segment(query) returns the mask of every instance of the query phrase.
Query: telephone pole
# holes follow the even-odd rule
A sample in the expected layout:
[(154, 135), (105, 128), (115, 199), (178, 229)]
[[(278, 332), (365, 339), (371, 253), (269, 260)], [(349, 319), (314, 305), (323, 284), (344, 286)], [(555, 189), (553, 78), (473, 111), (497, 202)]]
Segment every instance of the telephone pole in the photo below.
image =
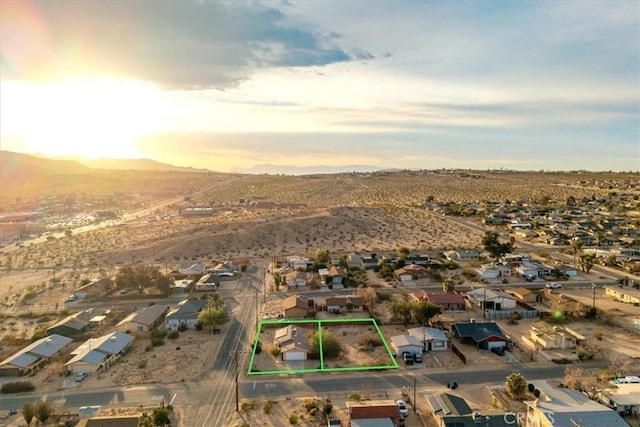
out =
[(239, 371), (238, 352), (236, 349), (234, 353), (235, 369), (235, 402), (236, 412), (239, 412), (239, 387), (238, 383)]

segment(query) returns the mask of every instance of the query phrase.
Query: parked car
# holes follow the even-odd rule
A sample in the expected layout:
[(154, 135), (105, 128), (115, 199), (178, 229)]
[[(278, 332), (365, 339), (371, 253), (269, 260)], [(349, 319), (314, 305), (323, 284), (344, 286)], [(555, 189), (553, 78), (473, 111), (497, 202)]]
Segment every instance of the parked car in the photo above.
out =
[(330, 418), (332, 419), (328, 419), (327, 426), (330, 427), (341, 427), (341, 421), (340, 419)]
[(403, 400), (397, 400), (397, 405), (402, 418), (406, 418), (409, 414), (408, 408)]
[(76, 301), (78, 297), (77, 296), (76, 294), (72, 294), (68, 296), (67, 301), (67, 302), (71, 302)]
[(77, 373), (75, 377), (75, 381), (77, 382), (81, 382), (82, 381), (87, 377), (87, 373), (83, 372), (79, 373)]
[(416, 363), (422, 363), (423, 361), (423, 359), (422, 354), (417, 353), (413, 355), (414, 361)]
[(562, 288), (562, 285), (557, 283), (550, 283), (546, 285), (547, 288), (552, 289), (558, 289)]
[(18, 413), (17, 409), (12, 408), (8, 410), (8, 415), (11, 416), (9, 415), (14, 415)]
[(502, 356), (505, 354), (505, 350), (504, 347), (493, 347), (492, 349), (491, 347), (491, 352), (492, 352), (500, 356)]
[(403, 359), (405, 363), (405, 365), (413, 365), (414, 363), (414, 359), (412, 355), (408, 353), (404, 353), (403, 355)]

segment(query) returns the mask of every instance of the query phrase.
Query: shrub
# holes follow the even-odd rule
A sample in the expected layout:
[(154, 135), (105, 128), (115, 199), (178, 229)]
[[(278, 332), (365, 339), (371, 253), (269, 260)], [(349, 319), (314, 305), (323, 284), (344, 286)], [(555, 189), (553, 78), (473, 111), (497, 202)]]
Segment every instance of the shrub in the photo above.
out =
[(36, 389), (32, 382), (24, 381), (16, 381), (4, 383), (0, 389), (0, 393), (5, 394), (25, 392), (30, 392)]
[(168, 333), (167, 338), (173, 340), (177, 339), (179, 336), (179, 332), (176, 330), (175, 330)]
[(151, 340), (151, 344), (154, 348), (155, 347), (161, 346), (165, 344), (165, 342), (163, 338), (156, 337), (152, 337)]
[(598, 340), (601, 341), (603, 338), (603, 333), (600, 331), (596, 331), (593, 333), (593, 337)]
[(256, 406), (255, 402), (251, 401), (246, 401), (241, 403), (241, 410), (244, 412), (248, 412), (254, 410)]
[(145, 351), (148, 352), (152, 350), (153, 348), (153, 346), (152, 345), (148, 345), (145, 347)]
[(322, 409), (322, 413), (325, 415), (329, 415), (332, 411), (333, 406), (331, 402), (326, 402), (325, 404), (324, 402)]
[(145, 368), (147, 363), (146, 360), (143, 360), (138, 363), (138, 367), (139, 369), (143, 369)]
[(276, 402), (272, 400), (268, 400), (268, 401), (264, 403), (263, 408), (264, 413), (266, 414), (270, 414), (273, 408), (273, 406)]
[[(179, 332), (183, 332), (187, 330), (188, 330), (188, 326), (185, 323), (181, 323), (177, 328)], [(198, 330), (202, 330), (203, 326), (199, 321), (196, 325), (196, 329)], [(200, 329), (198, 329), (198, 324), (200, 325)]]
[(349, 395), (347, 399), (349, 401), (361, 401), (362, 399), (361, 395), (358, 393), (353, 393)]
[(297, 425), (299, 421), (299, 416), (296, 414), (294, 413), (289, 416), (289, 423), (292, 425)]
[(319, 401), (316, 399), (305, 399), (302, 405), (304, 409), (308, 412), (310, 412), (315, 409), (316, 410), (318, 409), (319, 405)]

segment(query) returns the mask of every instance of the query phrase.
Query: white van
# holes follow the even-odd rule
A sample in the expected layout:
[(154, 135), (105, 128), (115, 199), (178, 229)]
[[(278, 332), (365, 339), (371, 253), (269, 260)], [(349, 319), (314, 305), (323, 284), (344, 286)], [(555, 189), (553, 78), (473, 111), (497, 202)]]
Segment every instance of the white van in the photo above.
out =
[(610, 382), (614, 385), (625, 384), (640, 384), (640, 377), (636, 376), (626, 376), (621, 378), (617, 378)]

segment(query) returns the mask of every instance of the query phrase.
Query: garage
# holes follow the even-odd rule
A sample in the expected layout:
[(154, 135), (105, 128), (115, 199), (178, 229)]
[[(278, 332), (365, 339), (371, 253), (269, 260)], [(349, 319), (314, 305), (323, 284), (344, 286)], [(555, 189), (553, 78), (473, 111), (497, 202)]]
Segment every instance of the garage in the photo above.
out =
[(423, 348), (422, 342), (415, 337), (410, 335), (399, 335), (391, 337), (391, 344), (392, 348), (397, 355), (401, 355), (405, 352), (411, 354), (422, 354)]
[(490, 350), (493, 348), (503, 347), (507, 347), (507, 343), (506, 342), (501, 340), (499, 341), (489, 341), (491, 340), (487, 341), (487, 349)]
[(283, 360), (288, 361), (297, 361), (306, 360), (306, 353), (302, 351), (288, 351), (290, 352), (283, 353)]

